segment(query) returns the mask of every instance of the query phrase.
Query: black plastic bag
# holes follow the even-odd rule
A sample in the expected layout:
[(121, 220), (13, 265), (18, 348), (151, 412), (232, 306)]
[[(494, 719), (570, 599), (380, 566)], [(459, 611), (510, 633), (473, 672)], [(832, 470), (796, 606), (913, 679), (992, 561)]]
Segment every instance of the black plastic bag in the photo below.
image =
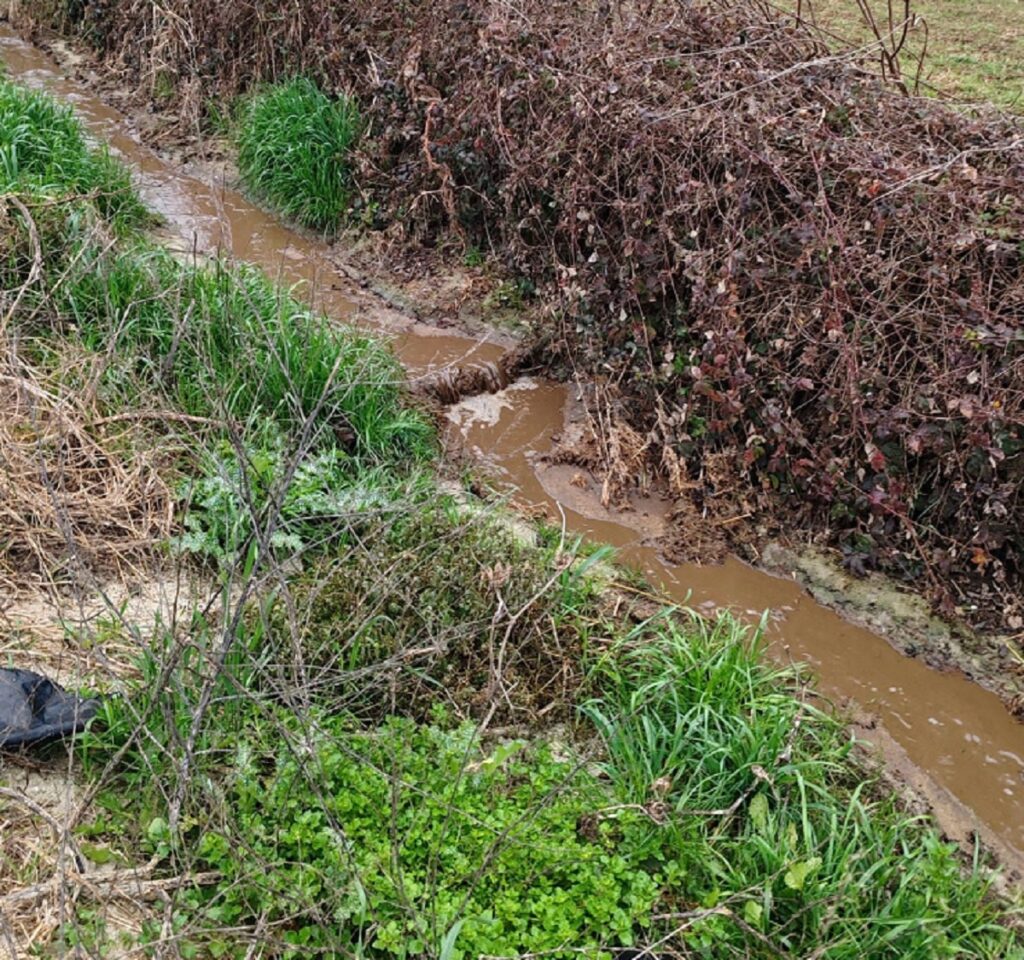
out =
[(22, 669), (0, 668), (0, 749), (10, 750), (26, 746), (35, 745), (70, 736), (83, 730), (86, 724), (98, 711), (99, 700), (87, 699), (71, 694), (44, 676)]

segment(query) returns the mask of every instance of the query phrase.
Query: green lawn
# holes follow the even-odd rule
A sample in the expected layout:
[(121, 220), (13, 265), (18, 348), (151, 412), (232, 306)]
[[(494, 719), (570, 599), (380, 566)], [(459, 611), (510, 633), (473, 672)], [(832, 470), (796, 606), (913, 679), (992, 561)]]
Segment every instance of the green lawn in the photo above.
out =
[[(927, 84), (945, 93), (967, 100), (989, 100), (1003, 107), (1024, 110), (1024, 0), (912, 0), (910, 9), (925, 21), (910, 31), (903, 58), (905, 74), (913, 76), (918, 58), (927, 37), (927, 49), (922, 78)], [(856, 42), (863, 42), (869, 35), (857, 0), (804, 0), (803, 12), (813, 11), (818, 23), (829, 31)], [(869, 6), (883, 30), (888, 31), (888, 0), (869, 0)], [(904, 18), (902, 4), (895, 0), (893, 4), (895, 24), (901, 24)], [(794, 8), (796, 0), (786, 0)]]

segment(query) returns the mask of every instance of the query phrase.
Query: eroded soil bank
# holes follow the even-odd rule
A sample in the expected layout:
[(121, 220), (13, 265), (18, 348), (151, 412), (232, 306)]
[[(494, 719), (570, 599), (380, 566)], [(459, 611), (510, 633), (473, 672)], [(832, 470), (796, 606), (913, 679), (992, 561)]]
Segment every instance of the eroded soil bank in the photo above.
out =
[[(777, 656), (810, 662), (821, 681), (821, 691), (840, 702), (856, 702), (862, 713), (859, 731), (867, 739), (897, 746), (921, 774), (917, 789), (927, 794), (944, 830), (962, 840), (977, 828), (1010, 862), (1020, 864), (1024, 841), (1024, 727), (1014, 721), (997, 698), (958, 673), (937, 671), (900, 653), (880, 637), (850, 623), (814, 601), (792, 580), (772, 577), (733, 558), (718, 566), (675, 565), (662, 559), (673, 505), (654, 494), (636, 499), (629, 511), (614, 511), (603, 506), (601, 484), (585, 469), (560, 462), (554, 444), (585, 428), (587, 420), (565, 386), (523, 378), (494, 393), (474, 396), (452, 405), (447, 412), (454, 440), (509, 486), (513, 498), (545, 512), (568, 529), (618, 547), (620, 559), (635, 565), (673, 598), (702, 610), (730, 608), (752, 618), (769, 609), (768, 637)], [(317, 306), (337, 318), (354, 319), (390, 333), (414, 383), (426, 383), (441, 399), (455, 399), (467, 377), (478, 387), (502, 386), (501, 360), (509, 344), (499, 338), (476, 340), (427, 327), (383, 307), (333, 264), (330, 249), (285, 227), (223, 182), (205, 182), (186, 175), (141, 143), (130, 121), (66, 76), (49, 58), (5, 29), (0, 36), (3, 59), (12, 76), (29, 85), (43, 87), (74, 104), (97, 138), (109, 142), (135, 170), (146, 203), (165, 217), (170, 241), (201, 254), (219, 249), (257, 264), (284, 283), (306, 283)]]

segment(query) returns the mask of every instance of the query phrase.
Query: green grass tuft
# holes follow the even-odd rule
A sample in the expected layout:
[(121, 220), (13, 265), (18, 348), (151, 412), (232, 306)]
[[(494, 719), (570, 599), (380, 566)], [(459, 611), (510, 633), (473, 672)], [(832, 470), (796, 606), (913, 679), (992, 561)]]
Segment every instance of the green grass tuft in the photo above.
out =
[(118, 232), (153, 221), (134, 191), (128, 170), (104, 148), (91, 148), (86, 141), (80, 124), (69, 107), (61, 105), (45, 94), (30, 91), (0, 77), (0, 192), (89, 196), (106, 221)]
[(360, 133), (360, 121), (356, 104), (346, 97), (330, 98), (308, 79), (298, 77), (276, 85), (262, 88), (242, 102), (237, 132), (238, 162), (243, 181), (253, 194), (270, 204), (287, 218), (320, 231), (331, 232), (338, 228), (348, 207), (351, 184), (349, 155)]
[(310, 312), (256, 269), (217, 262), (209, 266), (185, 267), (162, 249), (149, 245), (127, 248), (93, 259), (83, 258), (61, 292), (62, 309), (89, 348), (108, 351), (117, 358), (107, 375), (108, 389), (163, 388), (182, 410), (193, 415), (225, 418), (255, 424), (271, 421), (287, 431), (308, 430), (312, 443), (340, 435), (351, 445), (352, 453), (366, 464), (428, 453), (430, 430), (422, 417), (402, 404), (403, 371), (391, 352), (378, 340)]
[(666, 616), (642, 626), (606, 653), (596, 666), (594, 680), (602, 692), (583, 706), (605, 745), (604, 767), (622, 802), (658, 811), (644, 846), (673, 879), (669, 887), (673, 899), (704, 905), (709, 914), (683, 938), (702, 957), (822, 956), (834, 960), (1022, 957), (1018, 941), (999, 922), (1000, 908), (988, 898), (984, 875), (964, 868), (954, 845), (942, 842), (923, 820), (905, 815), (891, 796), (884, 796), (850, 754), (851, 746), (840, 721), (810, 705), (804, 682), (795, 671), (774, 667), (763, 658), (756, 636), (727, 615), (709, 622), (692, 615), (688, 623)]

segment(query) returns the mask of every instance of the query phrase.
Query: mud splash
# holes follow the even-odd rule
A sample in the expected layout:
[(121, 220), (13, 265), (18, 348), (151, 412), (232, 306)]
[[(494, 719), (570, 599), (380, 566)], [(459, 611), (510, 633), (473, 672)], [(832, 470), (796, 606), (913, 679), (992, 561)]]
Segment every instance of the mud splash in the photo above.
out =
[[(768, 634), (774, 656), (808, 662), (818, 675), (822, 692), (840, 702), (854, 701), (864, 712), (857, 733), (878, 744), (887, 757), (904, 756), (921, 772), (913, 786), (929, 800), (944, 831), (961, 840), (977, 829), (1011, 866), (1024, 870), (1024, 727), (1011, 718), (998, 699), (958, 674), (938, 672), (903, 656), (881, 638), (846, 621), (813, 601), (796, 583), (759, 572), (732, 558), (717, 567), (673, 566), (662, 561), (655, 546), (671, 507), (656, 497), (641, 498), (628, 513), (603, 508), (594, 478), (572, 468), (542, 462), (554, 435), (563, 431), (569, 390), (554, 384), (522, 379), (492, 394), (462, 400), (447, 411), (453, 435), (525, 501), (542, 507), (572, 530), (618, 547), (620, 560), (636, 565), (678, 601), (707, 612), (726, 607), (752, 619), (771, 609)], [(328, 247), (283, 226), (225, 184), (210, 184), (183, 174), (132, 136), (130, 121), (63, 75), (49, 58), (0, 23), (0, 55), (10, 75), (27, 85), (45, 88), (74, 105), (96, 138), (108, 142), (135, 170), (143, 199), (164, 217), (177, 243), (202, 254), (219, 251), (256, 263), (284, 284), (303, 284), (315, 305), (336, 318), (370, 325), (390, 336), (414, 383), (448, 402), (464, 395), (463, 382), (484, 390), (503, 385), (500, 361), (507, 344), (450, 335), (384, 309), (330, 261)]]

